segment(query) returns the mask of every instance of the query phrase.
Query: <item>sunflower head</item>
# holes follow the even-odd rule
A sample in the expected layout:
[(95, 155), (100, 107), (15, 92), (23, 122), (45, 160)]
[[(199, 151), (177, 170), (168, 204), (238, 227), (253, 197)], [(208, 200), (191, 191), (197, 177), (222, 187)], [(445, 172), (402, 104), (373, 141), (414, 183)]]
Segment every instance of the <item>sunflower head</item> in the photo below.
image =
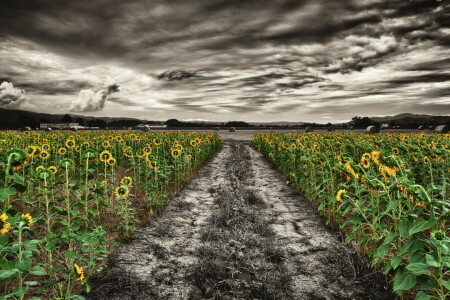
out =
[(174, 148), (172, 149), (171, 150), (171, 156), (176, 159), (177, 158), (179, 158), (181, 154), (181, 150), (178, 148)]
[(65, 143), (65, 146), (68, 148), (74, 148), (76, 145), (75, 140), (71, 139), (67, 139)]
[(31, 226), (33, 223), (33, 219), (31, 215), (27, 213), (28, 214), (21, 214), (21, 218), (20, 222), (23, 222), (26, 226), (31, 227)]
[(82, 267), (77, 265), (78, 264), (74, 264), (74, 267), (76, 272), (78, 276), (77, 281), (83, 281), (85, 278), (84, 271)]
[(127, 176), (123, 178), (122, 179), (120, 182), (121, 185), (127, 186), (131, 186), (133, 183), (133, 181), (131, 177)]
[(27, 157), (27, 153), (24, 151), (20, 149), (16, 148), (11, 148), (13, 149), (8, 150), (6, 154), (7, 154), (8, 159), (10, 160), (11, 166), (16, 166), (21, 165), (26, 161)]
[(117, 197), (126, 198), (128, 196), (129, 192), (129, 187), (124, 185), (121, 185), (115, 189), (114, 193)]
[(48, 159), (50, 156), (49, 152), (45, 150), (41, 151), (39, 155), (41, 159)]
[(49, 180), (52, 176), (53, 174), (51, 170), (42, 168), (38, 170), (35, 176), (36, 176), (36, 179), (41, 180)]
[(67, 153), (67, 149), (63, 147), (62, 147), (58, 149), (58, 154), (63, 155), (65, 155)]
[(74, 164), (73, 160), (72, 160), (68, 158), (65, 158), (60, 161), (60, 166), (64, 168), (67, 168), (68, 169), (73, 167), (74, 165)]
[(342, 196), (347, 192), (345, 189), (341, 189), (337, 192), (336, 196), (336, 200), (339, 202), (343, 202)]
[(106, 151), (101, 152), (99, 156), (100, 161), (105, 162), (107, 162), (111, 157), (112, 159), (112, 156), (111, 152), (104, 150)]
[(83, 158), (90, 159), (92, 159), (96, 157), (97, 156), (96, 152), (92, 149), (89, 148), (87, 149), (83, 152)]
[(431, 238), (435, 240), (441, 241), (442, 239), (443, 241), (446, 236), (445, 233), (442, 231), (436, 230), (431, 233)]
[(56, 174), (58, 170), (56, 166), (50, 166), (49, 168), (48, 166), (48, 170), (49, 170), (53, 173), (51, 174)]
[(11, 225), (8, 221), (7, 223), (8, 217), (4, 212), (1, 216), (0, 214), (0, 234), (4, 235), (5, 234), (10, 230), (11, 226)]
[(111, 158), (107, 161), (108, 165), (113, 166), (116, 164), (116, 159), (115, 158)]

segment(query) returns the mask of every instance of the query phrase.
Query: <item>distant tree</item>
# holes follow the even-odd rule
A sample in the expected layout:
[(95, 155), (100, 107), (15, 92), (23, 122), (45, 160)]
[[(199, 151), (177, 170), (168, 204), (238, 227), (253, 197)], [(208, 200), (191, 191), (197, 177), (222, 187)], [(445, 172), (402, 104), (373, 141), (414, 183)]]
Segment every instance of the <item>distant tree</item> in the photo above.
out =
[(230, 121), (225, 124), (225, 127), (250, 127), (253, 126), (243, 121)]
[(92, 119), (87, 122), (87, 125), (90, 127), (98, 127), (103, 128), (107, 127), (107, 122), (101, 119)]
[(20, 114), (18, 115), (17, 116), (16, 123), (16, 127), (18, 128), (22, 128), (26, 126), (33, 127), (38, 127), (39, 125), (39, 123), (37, 119), (25, 114)]
[(167, 125), (167, 127), (182, 127), (186, 124), (176, 119), (170, 119), (165, 122), (165, 125)]
[(367, 126), (379, 124), (379, 123), (374, 122), (373, 120), (367, 117), (360, 117), (356, 116), (352, 118), (352, 125), (356, 128), (366, 128)]
[(62, 117), (61, 122), (64, 123), (72, 123), (73, 121), (71, 116), (67, 114), (66, 114)]
[(80, 126), (84, 126), (86, 124), (85, 119), (84, 119), (80, 117), (76, 118), (75, 122), (79, 124)]

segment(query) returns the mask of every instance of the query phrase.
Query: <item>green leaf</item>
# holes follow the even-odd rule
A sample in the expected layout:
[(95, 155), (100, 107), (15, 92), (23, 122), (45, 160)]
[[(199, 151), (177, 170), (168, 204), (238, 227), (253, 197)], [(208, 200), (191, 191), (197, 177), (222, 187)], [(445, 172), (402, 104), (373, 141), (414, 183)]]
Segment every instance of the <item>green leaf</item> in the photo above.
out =
[(377, 256), (375, 257), (383, 258), (389, 250), (391, 247), (391, 245), (389, 244), (382, 244), (377, 250), (375, 255)]
[(0, 189), (0, 201), (4, 201), (10, 196), (15, 195), (17, 191), (16, 190), (14, 187), (10, 186), (11, 187), (1, 188)]
[(416, 280), (416, 276), (404, 270), (402, 270), (395, 279), (394, 282), (394, 291), (409, 290), (414, 287), (417, 281)]
[(428, 254), (425, 255), (426, 259), (426, 262), (428, 266), (435, 267), (439, 267), (440, 265), (434, 258), (432, 255)]
[(390, 263), (391, 265), (394, 270), (397, 269), (397, 268), (400, 264), (402, 260), (402, 255), (395, 255), (391, 258)]
[(413, 224), (413, 221), (409, 219), (404, 219), (400, 221), (399, 226), (399, 232), (402, 237), (406, 236), (410, 230)]
[(397, 236), (397, 234), (393, 232), (389, 232), (389, 234), (387, 235), (383, 241), (383, 244), (391, 244), (391, 243)]
[(413, 253), (423, 248), (423, 243), (421, 240), (412, 238), (414, 239), (412, 239), (408, 240), (401, 248), (400, 247), (399, 254), (402, 255), (406, 253)]
[(411, 228), (410, 227), (409, 234), (411, 235), (415, 233), (423, 231), (432, 227), (435, 225), (436, 225), (437, 221), (434, 219), (428, 220), (430, 221), (425, 221), (424, 219), (420, 218), (416, 220)]
[(446, 281), (441, 278), (439, 281), (442, 285), (444, 285), (449, 291), (450, 289), (450, 280), (448, 280)]
[(20, 271), (25, 272), (30, 268), (32, 262), (31, 259), (25, 259), (21, 261), (19, 261), (15, 264), (15, 268), (19, 269)]
[(429, 295), (428, 295), (423, 291), (421, 291), (417, 293), (415, 299), (416, 300), (427, 300), (431, 299)]
[(65, 251), (65, 254), (64, 254), (66, 258), (70, 259), (74, 259), (78, 256), (77, 255), (76, 251), (70, 250)]
[(410, 272), (416, 275), (420, 275), (427, 274), (428, 272), (428, 268), (427, 264), (423, 263), (411, 263), (406, 266), (406, 267)]
[(38, 285), (38, 282), (36, 281), (25, 281), (25, 284), (29, 286), (34, 286)]
[(20, 271), (21, 270), (16, 269), (13, 269), (9, 270), (0, 270), (0, 281), (8, 281), (14, 278)]
[(23, 178), (20, 174), (16, 173), (15, 173), (12, 175), (7, 176), (16, 183), (18, 184), (22, 184), (24, 183), (24, 179)]
[(29, 272), (30, 274), (35, 275), (46, 275), (47, 273), (45, 269), (39, 266), (34, 266)]

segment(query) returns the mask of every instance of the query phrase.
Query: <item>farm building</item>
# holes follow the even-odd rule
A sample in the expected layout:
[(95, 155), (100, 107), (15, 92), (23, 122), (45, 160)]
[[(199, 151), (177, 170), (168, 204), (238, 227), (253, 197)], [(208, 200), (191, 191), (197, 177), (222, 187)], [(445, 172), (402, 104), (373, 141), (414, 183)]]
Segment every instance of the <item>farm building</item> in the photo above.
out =
[(40, 123), (40, 129), (43, 130), (51, 128), (58, 129), (69, 129), (79, 127), (79, 123)]

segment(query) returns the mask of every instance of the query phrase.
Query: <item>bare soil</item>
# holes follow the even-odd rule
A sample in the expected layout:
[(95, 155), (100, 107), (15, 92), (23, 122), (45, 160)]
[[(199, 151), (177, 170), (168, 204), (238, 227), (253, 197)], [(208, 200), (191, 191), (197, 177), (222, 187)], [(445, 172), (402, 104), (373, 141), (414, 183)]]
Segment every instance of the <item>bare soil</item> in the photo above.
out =
[(315, 208), (275, 169), (256, 151), (247, 143), (240, 141), (225, 142), (223, 149), (206, 165), (199, 171), (199, 176), (186, 186), (161, 212), (158, 217), (136, 232), (132, 239), (120, 246), (106, 269), (90, 281), (92, 288), (86, 299), (307, 299), (395, 299), (383, 276), (368, 267), (364, 258), (351, 246), (343, 244), (335, 231), (327, 227)]

